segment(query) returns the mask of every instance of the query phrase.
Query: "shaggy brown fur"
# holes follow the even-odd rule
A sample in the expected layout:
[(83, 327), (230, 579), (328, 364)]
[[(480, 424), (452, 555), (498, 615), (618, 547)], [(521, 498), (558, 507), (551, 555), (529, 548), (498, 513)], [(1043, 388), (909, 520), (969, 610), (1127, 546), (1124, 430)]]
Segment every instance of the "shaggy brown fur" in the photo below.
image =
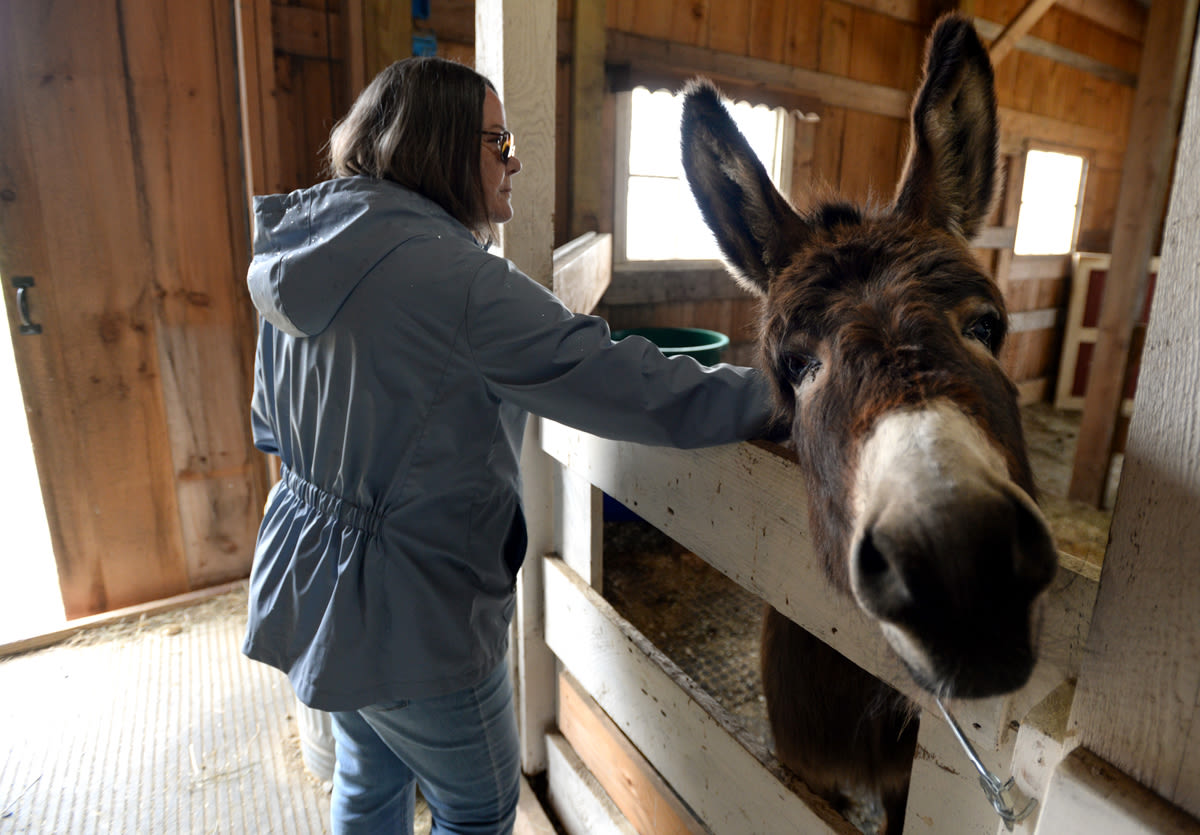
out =
[[(851, 571), (863, 572), (863, 545), (851, 556), (855, 526), (853, 494), (859, 450), (883, 414), (949, 402), (976, 424), (1006, 462), (1010, 481), (1032, 496), (1033, 485), (1021, 429), (1015, 388), (995, 360), (1005, 338), (1006, 307), (995, 282), (979, 270), (967, 242), (980, 227), (996, 194), (997, 124), (991, 65), (973, 27), (964, 17), (949, 16), (938, 23), (928, 42), (925, 79), (914, 103), (909, 157), (892, 206), (879, 214), (831, 201), (801, 216), (779, 195), (709, 83), (694, 81), (687, 90), (682, 123), (684, 165), (692, 190), (736, 280), (764, 298), (760, 351), (805, 474), (814, 544), (834, 588), (851, 594)], [(777, 755), (812, 787), (843, 809), (867, 796), (887, 809), (888, 833), (901, 831), (916, 734), (912, 704), (773, 609), (763, 620), (762, 672)], [(935, 660), (936, 674), (914, 672), (920, 684), (942, 695), (984, 696), (1016, 689), (1026, 681), (1036, 655), (1029, 631), (1030, 607), (1053, 575), (1053, 551), (1043, 533), (1010, 532), (1005, 527), (1034, 525), (1019, 511), (997, 513), (994, 507), (962, 509), (969, 532), (950, 542), (945, 553), (917, 556), (918, 566), (903, 565), (925, 596), (891, 620), (918, 635)], [(1029, 557), (1012, 557), (1013, 549), (1031, 542)], [(976, 527), (980, 538), (964, 539)]]

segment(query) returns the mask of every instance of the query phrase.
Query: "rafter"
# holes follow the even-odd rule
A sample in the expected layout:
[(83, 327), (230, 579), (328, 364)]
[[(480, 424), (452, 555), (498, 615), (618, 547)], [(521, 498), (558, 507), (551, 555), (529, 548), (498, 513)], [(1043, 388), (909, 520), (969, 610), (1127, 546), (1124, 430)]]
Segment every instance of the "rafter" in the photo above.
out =
[(1001, 60), (1014, 48), (1018, 40), (1028, 32), (1054, 4), (1056, 0), (1030, 0), (997, 37), (990, 46), (989, 53), (993, 66)]

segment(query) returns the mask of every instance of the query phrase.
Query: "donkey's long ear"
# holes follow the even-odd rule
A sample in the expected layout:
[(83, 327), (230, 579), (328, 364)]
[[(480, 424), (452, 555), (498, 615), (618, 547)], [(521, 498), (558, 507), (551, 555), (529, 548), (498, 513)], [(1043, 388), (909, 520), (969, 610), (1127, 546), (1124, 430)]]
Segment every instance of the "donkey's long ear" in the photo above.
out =
[(938, 22), (928, 41), (924, 82), (914, 102), (909, 153), (893, 206), (896, 211), (959, 234), (968, 240), (974, 236), (990, 210), (997, 191), (998, 132), (993, 74), (990, 60), (969, 19), (951, 13)]
[(789, 257), (806, 235), (806, 225), (773, 186), (765, 169), (726, 110), (715, 87), (707, 81), (693, 80), (684, 90), (681, 127), (682, 162), (693, 194), (709, 227), (715, 236), (732, 274), (749, 290), (765, 295), (771, 278), (786, 266)]

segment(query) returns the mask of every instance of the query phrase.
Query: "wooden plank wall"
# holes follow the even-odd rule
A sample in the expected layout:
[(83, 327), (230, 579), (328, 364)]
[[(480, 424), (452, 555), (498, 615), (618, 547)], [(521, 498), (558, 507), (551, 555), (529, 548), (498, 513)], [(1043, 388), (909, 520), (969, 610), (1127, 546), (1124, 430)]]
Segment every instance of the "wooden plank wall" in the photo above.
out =
[[(373, 75), (395, 60), (411, 54), (414, 25), (406, 4), (383, 0), (236, 0), (241, 56), (244, 142), (247, 160), (247, 189), (252, 193), (284, 192), (314, 184), (327, 176), (325, 154), (329, 133)], [(473, 32), (473, 5), (459, 4), (456, 10), (467, 18), (465, 32)], [(450, 45), (448, 57), (462, 58), (461, 50)]]
[(181, 593), (246, 575), (266, 487), (247, 439), (254, 326), (241, 273), (248, 259), (238, 158), (236, 62), (229, 8), (218, 2), (132, 4), (131, 8), (78, 2), (57, 4), (53, 14), (41, 6), (6, 2), (0, 15), (0, 54), (4, 54), (0, 103), (6, 126), (0, 148), (4, 211), (0, 221), (0, 271), (37, 276), (36, 312), (45, 334), (15, 346), (25, 394), (66, 615), (72, 618)]
[(1200, 817), (1200, 581), (1195, 555), (1200, 552), (1200, 411), (1200, 334), (1194, 325), (1200, 309), (1196, 268), (1200, 255), (1200, 55), (1193, 51), (1190, 85), (1156, 291), (1155, 314), (1149, 323), (1142, 357), (1137, 405), (1130, 426), (1121, 488), (1070, 724), (1080, 743), (1192, 815)]
[(345, 17), (341, 0), (270, 0), (274, 94), (278, 137), (270, 148), (277, 156), (278, 183), (272, 184), (275, 190), (289, 190), (310, 185), (322, 179), (324, 148), (333, 125), (345, 113), (358, 90), (351, 91), (343, 32)]
[[(809, 182), (827, 183), (855, 200), (887, 199), (902, 168), (908, 137), (907, 120), (885, 94), (910, 94), (920, 79), (924, 40), (932, 21), (951, 4), (916, 0), (809, 0), (722, 5), (708, 0), (607, 0), (609, 31), (703, 48), (718, 53), (834, 75), (869, 85), (879, 93), (857, 102), (824, 103), (813, 131), (798, 131), (793, 200), (803, 205)], [(1067, 2), (1050, 9), (996, 68), (997, 92), (1002, 111), (1003, 153), (1016, 161), (1028, 146), (1082, 154), (1088, 159), (1087, 184), (1079, 224), (1080, 248), (1105, 252), (1110, 244), (1123, 149), (1127, 138), (1146, 11), (1134, 2), (1084, 3)], [(1069, 279), (1067, 259), (1003, 258), (996, 250), (979, 252), (988, 269), (1000, 266), (1015, 327), (1003, 359), (1028, 400), (1045, 398), (1056, 374)], [(616, 327), (693, 325), (725, 331), (733, 337), (732, 359), (749, 362), (756, 317), (754, 301), (724, 292), (725, 298), (610, 304), (599, 309)], [(1023, 0), (976, 0), (973, 11), (984, 39), (995, 36), (1025, 6)], [(1016, 217), (1003, 218), (1003, 197), (991, 222), (1009, 226)], [(748, 63), (750, 74), (762, 66)]]
[[(908, 138), (907, 101), (920, 79), (925, 37), (934, 18), (958, 4), (945, 0), (758, 0), (744, 4), (717, 3), (713, 0), (606, 0), (607, 34), (644, 40), (637, 43), (670, 46), (688, 62), (689, 49), (700, 50), (706, 61), (733, 61), (752, 82), (757, 74), (803, 70), (828, 80), (847, 79), (866, 95), (821, 93), (820, 121), (797, 129), (792, 200), (807, 203), (810, 183), (826, 184), (856, 200), (888, 200), (903, 164)], [(1146, 9), (1134, 0), (1063, 0), (1048, 10), (995, 68), (1006, 161), (1019, 163), (1027, 147), (1077, 152), (1087, 158), (1087, 181), (1079, 222), (1079, 250), (1108, 251), (1145, 27)], [(318, 178), (321, 149), (332, 123), (349, 105), (351, 93), (342, 60), (342, 8), (353, 0), (271, 0), (281, 163), (290, 188)], [(1052, 389), (1058, 365), (1070, 272), (1066, 259), (1015, 258), (1001, 249), (979, 250), (980, 259), (1001, 278), (1015, 319), (1003, 360), (1028, 400), (1044, 399)], [(712, 293), (675, 300), (617, 297), (596, 310), (616, 327), (700, 326), (728, 333), (733, 341), (727, 360), (753, 362), (758, 303), (738, 290), (717, 283)], [(564, 244), (572, 236), (571, 99), (574, 0), (559, 0), (556, 168), (555, 245)], [(473, 0), (441, 0), (416, 27), (437, 35), (439, 54), (472, 64), (475, 38)], [(613, 231), (612, 157), (608, 153), (595, 161), (596, 182), (584, 184), (589, 222), (599, 232)], [(970, 5), (984, 39), (995, 38), (1025, 5), (1024, 0), (978, 0)], [(616, 148), (613, 95), (608, 96), (595, 124), (604, 148)], [(1005, 213), (1006, 197), (999, 202), (991, 223), (1012, 230), (1016, 204)], [(545, 165), (549, 161), (522, 159), (526, 165)], [(677, 66), (683, 74), (698, 67)]]

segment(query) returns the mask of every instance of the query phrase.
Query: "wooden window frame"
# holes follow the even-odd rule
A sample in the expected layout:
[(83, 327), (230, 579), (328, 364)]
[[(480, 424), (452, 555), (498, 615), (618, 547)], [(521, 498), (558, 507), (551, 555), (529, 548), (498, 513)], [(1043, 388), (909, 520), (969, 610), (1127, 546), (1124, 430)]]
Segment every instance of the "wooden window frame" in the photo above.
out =
[[(627, 256), (626, 228), (627, 224), (629, 164), (632, 122), (632, 91), (639, 86), (653, 91), (667, 88), (678, 95), (680, 86), (653, 80), (636, 80), (615, 91), (615, 129), (613, 253), (614, 269), (629, 272), (694, 272), (707, 269), (724, 272), (720, 259), (680, 259), (630, 260)], [(777, 131), (774, 165), (778, 172), (777, 190), (786, 195), (790, 193), (795, 141), (795, 115), (782, 120)], [(734, 102), (746, 101), (755, 106), (762, 104), (778, 111), (783, 106), (774, 102), (762, 102), (739, 97)]]

